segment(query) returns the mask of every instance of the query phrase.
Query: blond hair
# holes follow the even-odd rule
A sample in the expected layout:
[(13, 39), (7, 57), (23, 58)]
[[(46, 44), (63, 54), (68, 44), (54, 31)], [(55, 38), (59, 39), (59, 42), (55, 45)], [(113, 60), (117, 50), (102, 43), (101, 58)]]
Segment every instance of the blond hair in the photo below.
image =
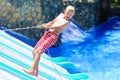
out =
[(66, 7), (65, 11), (66, 11), (70, 12), (75, 13), (75, 9), (74, 6), (70, 5)]

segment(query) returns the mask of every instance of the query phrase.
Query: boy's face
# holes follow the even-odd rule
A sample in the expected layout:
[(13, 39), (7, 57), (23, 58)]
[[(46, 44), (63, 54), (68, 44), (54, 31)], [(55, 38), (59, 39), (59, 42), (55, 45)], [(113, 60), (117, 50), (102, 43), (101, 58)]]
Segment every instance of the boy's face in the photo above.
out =
[(74, 16), (74, 12), (71, 12), (67, 10), (64, 12), (64, 15), (65, 19), (70, 19)]

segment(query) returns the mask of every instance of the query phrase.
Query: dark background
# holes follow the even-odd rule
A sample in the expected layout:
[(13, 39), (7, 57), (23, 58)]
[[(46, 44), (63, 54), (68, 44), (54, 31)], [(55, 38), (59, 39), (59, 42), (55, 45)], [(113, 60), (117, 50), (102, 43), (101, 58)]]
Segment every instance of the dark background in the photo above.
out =
[[(45, 23), (49, 21), (54, 19), (58, 14), (64, 11), (64, 9), (67, 5), (71, 5), (75, 6), (76, 10), (75, 16), (73, 17), (73, 21), (82, 28), (85, 32), (89, 31), (92, 27), (96, 27), (101, 24), (113, 17), (118, 16), (120, 16), (120, 0), (1, 0), (0, 3), (0, 11), (1, 9), (0, 16), (0, 26), (3, 27), (10, 29), (20, 28), (27, 27), (35, 26), (39, 24)], [(38, 41), (43, 34), (44, 30), (43, 28), (42, 30), (36, 29), (28, 29), (24, 30), (18, 30), (14, 32), (16, 32), (26, 36), (33, 40)], [(60, 39), (62, 35), (60, 35), (60, 36), (57, 43), (56, 42), (55, 46), (59, 46), (61, 43), (61, 39)]]

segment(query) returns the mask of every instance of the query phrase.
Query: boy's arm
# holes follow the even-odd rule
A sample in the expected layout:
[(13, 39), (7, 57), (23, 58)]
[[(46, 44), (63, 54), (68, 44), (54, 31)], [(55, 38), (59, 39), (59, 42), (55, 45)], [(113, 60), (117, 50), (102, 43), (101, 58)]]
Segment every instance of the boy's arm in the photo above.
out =
[(60, 14), (53, 20), (47, 23), (40, 25), (37, 26), (37, 28), (46, 28), (52, 25), (53, 25), (57, 18), (57, 17), (61, 15), (63, 13)]
[(45, 23), (41, 25), (37, 25), (37, 29), (38, 27), (39, 29), (51, 26), (55, 21), (55, 19), (47, 23)]
[(68, 25), (70, 21), (65, 21), (67, 22), (62, 22), (61, 24), (52, 26), (44, 27), (44, 28), (48, 29), (52, 29), (56, 28), (63, 27)]
[(39, 29), (44, 28), (51, 26), (55, 21), (55, 18), (54, 20), (47, 23), (45, 23), (41, 25), (37, 25), (37, 28), (41, 28)]

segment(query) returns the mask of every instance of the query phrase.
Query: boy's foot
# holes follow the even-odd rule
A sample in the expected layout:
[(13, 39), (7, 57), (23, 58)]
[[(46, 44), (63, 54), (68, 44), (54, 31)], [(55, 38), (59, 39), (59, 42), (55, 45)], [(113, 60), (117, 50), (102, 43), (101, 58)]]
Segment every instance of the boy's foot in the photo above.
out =
[(36, 70), (35, 69), (34, 76), (38, 77), (38, 70)]
[(38, 77), (38, 73), (34, 71), (31, 69), (30, 70), (23, 68), (23, 71), (30, 75)]

